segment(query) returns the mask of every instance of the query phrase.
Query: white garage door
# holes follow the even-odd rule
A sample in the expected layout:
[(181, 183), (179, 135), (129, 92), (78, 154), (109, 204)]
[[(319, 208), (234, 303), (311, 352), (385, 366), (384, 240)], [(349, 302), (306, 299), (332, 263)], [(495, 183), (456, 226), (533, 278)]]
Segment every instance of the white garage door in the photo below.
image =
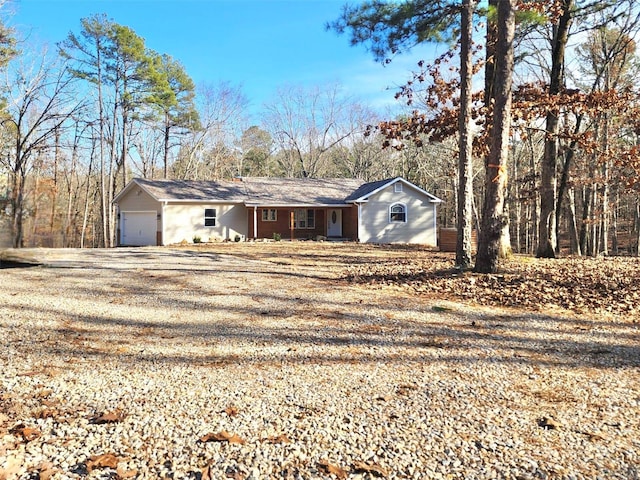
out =
[(156, 236), (157, 226), (157, 213), (155, 212), (121, 212), (121, 240), (120, 244), (124, 246), (144, 246), (151, 245), (155, 246), (157, 242)]

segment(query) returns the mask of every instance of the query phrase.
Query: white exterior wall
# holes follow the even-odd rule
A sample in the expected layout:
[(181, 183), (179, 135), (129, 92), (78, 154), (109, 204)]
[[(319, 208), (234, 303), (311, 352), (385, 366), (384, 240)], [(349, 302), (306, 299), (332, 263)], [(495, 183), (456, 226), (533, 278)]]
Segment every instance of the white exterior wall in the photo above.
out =
[[(246, 240), (248, 227), (247, 210), (243, 204), (198, 204), (188, 203), (176, 204), (172, 203), (164, 206), (162, 215), (163, 223), (163, 241), (164, 245), (179, 243), (183, 241), (192, 243), (194, 236), (200, 237), (203, 242), (222, 240), (234, 240), (237, 234)], [(207, 208), (216, 209), (216, 225), (212, 227), (204, 227), (204, 215)]]
[(119, 211), (156, 211), (157, 213), (161, 213), (162, 205), (142, 189), (134, 185), (134, 187), (123, 197), (118, 202)]
[[(403, 183), (403, 192), (394, 192), (394, 183), (390, 185), (370, 197), (368, 202), (362, 204), (359, 231), (359, 241), (367, 243), (403, 243), (422, 244), (435, 246), (437, 242), (437, 236), (435, 224), (437, 203), (432, 203), (424, 194)], [(406, 223), (394, 222), (389, 222), (389, 213), (391, 205), (400, 203), (406, 206)]]

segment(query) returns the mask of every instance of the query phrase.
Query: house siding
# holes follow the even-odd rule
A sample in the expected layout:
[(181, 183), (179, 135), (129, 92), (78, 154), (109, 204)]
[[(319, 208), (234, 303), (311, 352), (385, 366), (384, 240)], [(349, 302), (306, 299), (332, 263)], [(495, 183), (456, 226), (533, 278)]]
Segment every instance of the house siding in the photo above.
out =
[[(191, 243), (197, 235), (203, 242), (226, 240), (234, 240), (237, 234), (244, 240), (247, 236), (247, 209), (242, 204), (212, 204), (172, 203), (164, 206), (162, 217), (163, 223), (163, 244), (173, 244), (185, 241)], [(216, 209), (216, 225), (209, 227), (204, 225), (205, 209), (209, 208)]]
[(132, 188), (125, 196), (118, 201), (118, 206), (120, 211), (156, 211), (157, 213), (161, 213), (162, 209), (161, 203), (157, 201), (143, 190), (138, 188)]
[[(390, 184), (385, 188), (370, 197), (368, 202), (362, 204), (359, 238), (360, 242), (371, 243), (414, 243), (436, 246), (437, 239), (434, 221), (436, 206), (427, 199), (424, 194), (405, 184), (402, 192), (394, 192), (394, 184)], [(406, 215), (407, 221), (403, 223), (389, 223), (389, 210), (392, 204), (400, 203), (406, 206)]]

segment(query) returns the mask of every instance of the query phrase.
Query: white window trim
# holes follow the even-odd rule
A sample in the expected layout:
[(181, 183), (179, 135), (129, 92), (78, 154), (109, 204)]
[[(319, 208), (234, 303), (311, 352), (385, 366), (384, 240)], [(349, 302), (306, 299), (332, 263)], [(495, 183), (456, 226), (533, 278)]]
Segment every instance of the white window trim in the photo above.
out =
[[(315, 209), (311, 208), (301, 208), (294, 210), (294, 229), (299, 230), (311, 230), (315, 229), (316, 219), (316, 213)], [(305, 226), (301, 227), (299, 224), (299, 212), (304, 212), (304, 218)], [(308, 223), (309, 217), (308, 211), (313, 211), (313, 225), (310, 227)]]
[[(276, 222), (277, 220), (277, 209), (271, 208), (263, 208), (262, 211), (262, 221), (265, 222)], [(273, 218), (271, 218), (271, 212), (273, 212)], [(265, 211), (266, 213), (266, 219), (265, 216)]]
[[(408, 223), (408, 210), (406, 204), (400, 202), (396, 202), (396, 203), (391, 204), (388, 211), (388, 222), (391, 223)], [(392, 209), (397, 206), (403, 207), (402, 208), (404, 212), (404, 221), (402, 221), (392, 220)]]
[[(204, 227), (207, 228), (213, 228), (217, 226), (217, 208), (205, 208), (204, 217)], [(208, 219), (213, 219), (214, 223), (214, 225), (206, 225), (207, 218)], [(207, 210), (213, 210), (215, 215), (211, 216), (207, 216)]]

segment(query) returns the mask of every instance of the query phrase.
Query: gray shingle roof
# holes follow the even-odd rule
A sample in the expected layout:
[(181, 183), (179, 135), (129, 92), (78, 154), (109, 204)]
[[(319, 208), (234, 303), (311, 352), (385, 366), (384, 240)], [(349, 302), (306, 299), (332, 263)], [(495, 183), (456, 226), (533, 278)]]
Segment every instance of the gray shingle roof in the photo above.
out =
[[(391, 182), (404, 180), (397, 178), (365, 183), (361, 180), (338, 178), (331, 179), (299, 178), (244, 177), (235, 181), (154, 180), (138, 178), (133, 181), (142, 187), (158, 201), (212, 202), (241, 203), (252, 206), (341, 205), (361, 199), (378, 190)], [(441, 201), (425, 191), (434, 201)], [(125, 192), (127, 188), (116, 197), (115, 202)]]
[(250, 177), (243, 179), (247, 194), (247, 204), (254, 205), (323, 205), (344, 204), (347, 197), (363, 183), (361, 180), (347, 179), (276, 178)]
[(278, 178), (257, 177), (245, 177), (237, 181), (203, 181), (135, 179), (136, 183), (141, 186), (158, 201), (200, 201), (242, 203), (253, 205), (327, 205), (344, 204), (347, 198), (363, 184), (362, 180), (347, 179)]
[(161, 180), (154, 180), (138, 178), (134, 180), (149, 193), (158, 200), (181, 201), (214, 201), (212, 202), (225, 201), (235, 203), (240, 203), (246, 200), (245, 190), (242, 182), (216, 181)]
[(384, 180), (376, 181), (362, 184), (347, 197), (344, 201), (354, 201), (361, 198), (382, 187), (394, 179), (386, 179)]

